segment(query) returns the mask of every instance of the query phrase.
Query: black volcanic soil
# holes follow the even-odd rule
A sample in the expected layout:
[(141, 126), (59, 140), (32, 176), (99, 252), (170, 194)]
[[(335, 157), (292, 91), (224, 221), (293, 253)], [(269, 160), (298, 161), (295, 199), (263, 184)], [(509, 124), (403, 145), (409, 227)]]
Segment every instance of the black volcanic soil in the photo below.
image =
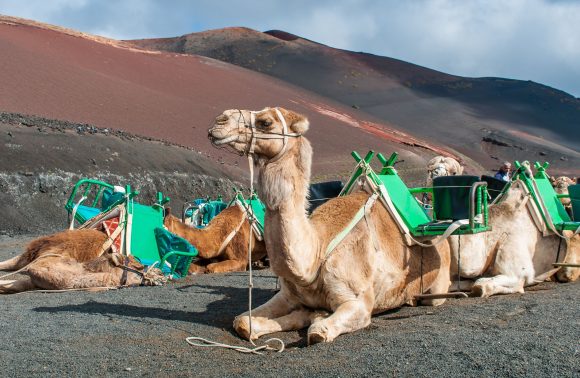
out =
[[(244, 28), (227, 28), (190, 34), (174, 38), (129, 41), (137, 46), (151, 49), (207, 56), (270, 75), (360, 110), (376, 117), (392, 127), (448, 147), (478, 162), (488, 169), (497, 164), (497, 160), (536, 159), (550, 161), (556, 172), (580, 175), (580, 100), (564, 92), (534, 82), (495, 78), (468, 78), (450, 75), (396, 59), (335, 49), (280, 31), (259, 32)], [(489, 146), (490, 132), (502, 138), (513, 138), (516, 148), (497, 149)]]
[[(247, 273), (193, 276), (186, 280), (161, 287), (144, 287), (97, 293), (77, 292), (54, 294), (32, 293), (0, 296), (0, 345), (0, 375), (33, 377), (60, 376), (184, 376), (349, 377), (353, 376), (454, 377), (578, 377), (580, 373), (580, 336), (578, 315), (580, 311), (580, 284), (543, 283), (524, 294), (498, 296), (487, 299), (474, 298), (451, 300), (439, 307), (405, 307), (373, 317), (370, 327), (354, 333), (340, 336), (331, 344), (305, 346), (305, 331), (274, 334), (286, 343), (286, 350), (281, 354), (271, 353), (264, 356), (245, 355), (231, 350), (190, 347), (184, 339), (191, 335), (229, 344), (251, 346), (236, 336), (232, 328), (233, 317), (247, 310)], [(260, 305), (274, 295), (275, 279), (269, 270), (261, 270), (254, 277), (254, 306)], [(19, 251), (30, 238), (0, 237), (0, 261)]]
[(170, 205), (179, 210), (184, 201), (216, 194), (229, 195), (233, 187), (232, 179), (247, 183), (236, 165), (216, 163), (200, 152), (165, 142), (148, 139), (123, 132), (100, 128), (89, 125), (0, 112), (0, 208), (0, 233), (47, 233), (65, 228), (67, 216), (63, 207), (74, 184), (81, 178), (93, 178), (123, 186), (127, 184), (140, 191), (136, 201), (146, 204), (153, 203), (157, 189), (172, 198)]

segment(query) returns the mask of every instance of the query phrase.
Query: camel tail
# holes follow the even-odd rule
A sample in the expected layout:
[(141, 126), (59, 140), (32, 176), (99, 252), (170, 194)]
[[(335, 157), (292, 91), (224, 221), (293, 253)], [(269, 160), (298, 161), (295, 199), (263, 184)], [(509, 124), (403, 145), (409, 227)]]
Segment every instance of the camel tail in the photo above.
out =
[(14, 271), (20, 269), (25, 266), (28, 262), (26, 258), (24, 258), (23, 254), (22, 254), (1, 262), (0, 263), (0, 270), (10, 271)]

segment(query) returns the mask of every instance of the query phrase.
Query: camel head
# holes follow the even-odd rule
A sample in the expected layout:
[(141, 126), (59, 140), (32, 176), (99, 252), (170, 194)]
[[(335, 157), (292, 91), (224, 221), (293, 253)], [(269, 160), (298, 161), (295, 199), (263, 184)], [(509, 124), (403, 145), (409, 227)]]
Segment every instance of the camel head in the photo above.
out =
[(126, 271), (126, 280), (125, 285), (130, 286), (137, 286), (141, 285), (150, 286), (154, 286), (161, 285), (167, 281), (167, 279), (159, 269), (153, 268), (146, 270), (144, 265), (143, 265), (135, 258), (131, 255), (125, 256), (119, 253), (111, 253), (106, 254), (110, 265), (120, 270), (121, 275), (123, 270)]
[(208, 137), (214, 146), (227, 146), (240, 155), (252, 155), (265, 162), (271, 162), (280, 158), (296, 141), (300, 136), (308, 130), (309, 124), (308, 120), (303, 116), (283, 108), (267, 108), (257, 111), (230, 109), (217, 116), (209, 131)]
[(431, 179), (431, 180), (438, 177), (447, 176), (449, 175), (447, 168), (444, 163), (437, 163), (433, 168), (433, 169), (429, 171), (429, 175)]
[(463, 173), (463, 168), (460, 163), (456, 160), (452, 158), (443, 156), (436, 156), (428, 162), (427, 169), (428, 173), (427, 180), (428, 186), (430, 186), (434, 178), (445, 176), (460, 175)]
[(164, 210), (164, 218), (163, 223), (165, 228), (170, 232), (175, 233), (179, 228), (175, 227), (179, 224), (177, 223), (182, 223), (181, 220), (172, 214), (171, 213), (171, 208), (167, 207)]
[(568, 186), (573, 185), (575, 181), (572, 179), (568, 177), (564, 176), (561, 176), (557, 178), (553, 177), (550, 177), (550, 180), (556, 192), (560, 194), (564, 194), (568, 192), (567, 190)]

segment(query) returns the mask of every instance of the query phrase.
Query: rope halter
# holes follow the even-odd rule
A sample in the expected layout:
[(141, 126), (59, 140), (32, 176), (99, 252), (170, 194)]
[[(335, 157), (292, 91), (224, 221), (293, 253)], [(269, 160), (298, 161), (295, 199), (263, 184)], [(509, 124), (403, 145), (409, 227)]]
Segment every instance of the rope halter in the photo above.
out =
[(257, 129), (256, 124), (256, 115), (262, 111), (250, 111), (250, 122), (248, 123), (245, 119), (241, 110), (238, 110), (240, 115), (238, 119), (238, 126), (240, 123), (240, 119), (243, 123), (244, 127), (250, 129), (250, 138), (246, 145), (246, 149), (244, 153), (247, 157), (255, 154), (256, 141), (259, 139), (281, 139), (283, 143), (282, 147), (278, 153), (267, 162), (270, 163), (277, 161), (282, 157), (286, 150), (289, 137), (300, 137), (302, 133), (289, 133), (287, 123), (281, 111), (276, 107), (274, 109), (278, 118), (282, 125), (282, 133), (272, 132), (264, 132)]

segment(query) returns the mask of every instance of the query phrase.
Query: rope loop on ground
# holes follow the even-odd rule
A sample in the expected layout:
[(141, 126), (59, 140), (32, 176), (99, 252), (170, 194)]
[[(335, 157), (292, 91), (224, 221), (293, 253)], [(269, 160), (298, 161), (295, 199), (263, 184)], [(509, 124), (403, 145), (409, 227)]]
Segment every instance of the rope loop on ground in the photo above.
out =
[[(261, 351), (275, 351), (279, 353), (283, 352), (285, 348), (285, 345), (283, 341), (277, 338), (271, 338), (265, 341), (264, 345), (252, 348), (240, 346), (235, 346), (223, 343), (216, 342), (199, 337), (189, 337), (185, 339), (187, 343), (193, 346), (202, 347), (215, 347), (229, 349), (244, 353), (261, 355), (265, 354)], [(277, 348), (269, 344), (272, 342), (276, 342), (281, 345)]]

